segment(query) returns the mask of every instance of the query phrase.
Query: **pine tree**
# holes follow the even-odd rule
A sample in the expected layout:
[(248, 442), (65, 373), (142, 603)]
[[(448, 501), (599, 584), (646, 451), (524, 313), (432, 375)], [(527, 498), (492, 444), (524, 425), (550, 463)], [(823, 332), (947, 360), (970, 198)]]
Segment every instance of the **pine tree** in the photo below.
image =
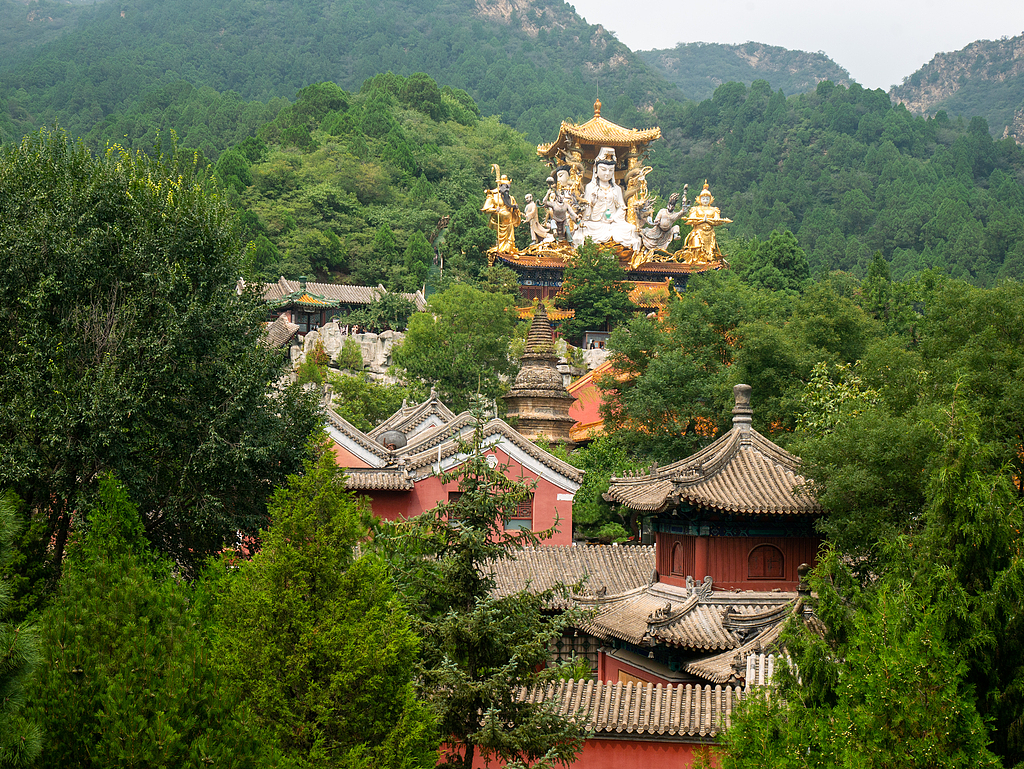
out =
[(430, 716), (415, 698), (411, 677), (418, 644), (408, 616), (393, 593), (384, 563), (372, 555), (353, 560), (353, 545), (366, 532), (355, 499), (345, 490), (343, 475), (328, 447), (320, 444), (315, 459), (274, 494), (270, 507), (272, 524), (262, 535), (262, 550), (226, 578), (221, 627), (222, 663), (260, 722), (272, 734), (289, 759), (300, 767), (369, 767), (385, 769), (426, 769), (436, 764), (436, 736)]
[[(38, 638), (35, 627), (28, 624), (14, 625), (2, 623), (0, 627), (0, 766), (7, 767), (29, 766), (41, 751), (41, 731), (36, 720), (25, 718), (26, 690), (28, 679), (39, 662)], [(0, 550), (8, 551), (20, 528), (16, 498), (9, 494), (0, 495)], [(11, 589), (5, 580), (0, 585), (0, 617), (6, 618), (11, 601)]]
[(202, 767), (209, 764), (242, 767), (261, 767), (277, 764), (272, 751), (216, 673), (205, 631), (190, 609), (190, 588), (173, 573), (171, 563), (148, 552), (139, 513), (118, 482), (108, 475), (100, 482), (96, 507), (91, 512), (88, 531), (76, 531), (78, 542), (70, 551), (57, 596), (41, 616), (43, 664), (31, 691), (31, 710), (48, 735), (37, 767)]

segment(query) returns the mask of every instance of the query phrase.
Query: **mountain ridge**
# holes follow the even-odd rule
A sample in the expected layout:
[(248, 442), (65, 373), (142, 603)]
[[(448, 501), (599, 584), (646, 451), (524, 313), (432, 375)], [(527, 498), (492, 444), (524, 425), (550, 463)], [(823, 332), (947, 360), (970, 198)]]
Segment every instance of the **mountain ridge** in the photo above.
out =
[(913, 114), (934, 115), (940, 111), (972, 117), (977, 116), (985, 117), (992, 132), (997, 135), (1012, 136), (1019, 142), (1024, 141), (1024, 34), (997, 40), (976, 40), (958, 51), (937, 53), (931, 60), (890, 90), (890, 98), (896, 103), (903, 103)]
[(685, 96), (699, 101), (710, 97), (717, 87), (726, 82), (741, 82), (749, 86), (754, 80), (767, 80), (774, 90), (782, 90), (788, 96), (813, 90), (819, 81), (830, 80), (838, 85), (848, 86), (853, 81), (848, 72), (822, 52), (812, 53), (753, 42), (738, 45), (700, 42), (682, 43), (670, 49), (657, 49), (636, 52), (639, 57), (680, 88)]

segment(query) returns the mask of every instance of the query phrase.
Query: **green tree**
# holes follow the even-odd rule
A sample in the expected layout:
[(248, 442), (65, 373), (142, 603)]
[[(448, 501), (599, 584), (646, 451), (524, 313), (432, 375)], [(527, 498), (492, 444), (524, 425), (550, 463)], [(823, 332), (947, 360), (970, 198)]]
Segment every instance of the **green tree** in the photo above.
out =
[(414, 401), (419, 394), (415, 389), (398, 384), (385, 384), (374, 381), (360, 369), (358, 373), (351, 375), (329, 373), (328, 379), (333, 393), (331, 407), (357, 428), (367, 432), (399, 410), (404, 400)]
[[(851, 766), (877, 767), (1000, 767), (999, 759), (988, 749), (988, 733), (966, 683), (966, 667), (962, 648), (945, 637), (945, 608), (930, 600), (929, 589), (904, 578), (886, 579), (867, 595), (855, 589), (834, 549), (826, 553), (811, 584), (816, 595), (815, 611), (826, 629), (824, 639), (797, 620), (784, 641), (795, 667), (776, 666), (777, 692), (755, 693), (732, 717), (732, 726), (724, 733), (723, 769), (770, 766), (835, 768)], [(897, 546), (908, 547), (904, 539)]]
[(755, 242), (751, 244), (752, 253), (748, 255), (741, 274), (744, 280), (752, 286), (774, 290), (800, 292), (810, 279), (809, 264), (804, 250), (799, 247), (796, 236), (788, 230), (782, 232), (773, 231), (766, 242)]
[(41, 534), (55, 562), (60, 564), (74, 511), (90, 511), (90, 499), (101, 473), (115, 471), (140, 507), (149, 540), (186, 566), (221, 548), (226, 537), (259, 528), (271, 488), (302, 460), (297, 451), (318, 420), (314, 399), (294, 389), (273, 387), (287, 361), (261, 343), (265, 308), (257, 285), (239, 294), (235, 287), (244, 270), (243, 252), (234, 234), (231, 214), (191, 158), (134, 154), (114, 146), (98, 157), (62, 134), (42, 131), (0, 151), (0, 302), (9, 316), (0, 333), (7, 368), (0, 382), (0, 479), (25, 501), (32, 515), (47, 522)]
[(543, 611), (553, 592), (523, 592), (500, 598), (492, 596), (495, 583), (490, 564), (534, 544), (549, 533), (505, 528), (520, 502), (532, 495), (531, 487), (508, 479), (503, 467), (490, 468), (484, 454), (482, 423), (478, 423), (471, 442), (462, 447), (468, 460), (442, 479), (446, 483), (458, 482), (459, 496), (416, 518), (378, 526), (373, 545), (392, 563), (392, 574), (411, 609), (424, 644), (415, 678), (422, 696), (427, 700), (450, 747), (443, 767), (471, 769), (477, 756), (509, 762), (571, 763), (583, 743), (583, 727), (539, 704), (521, 700), (518, 690), (561, 675), (561, 666), (547, 667), (550, 646), (579, 615), (575, 610), (553, 616)]
[(443, 293), (431, 296), (425, 312), (415, 314), (410, 320), (405, 340), (393, 349), (393, 361), (411, 379), (435, 387), (446, 404), (457, 412), (468, 409), (476, 394), (488, 399), (496, 398), (505, 390), (502, 377), (508, 380), (514, 374), (515, 364), (509, 359), (508, 350), (516, 319), (511, 298), (505, 294), (487, 293), (462, 284), (455, 284)]
[[(42, 749), (41, 730), (37, 721), (25, 718), (26, 690), (33, 672), (40, 660), (38, 635), (35, 626), (25, 623), (16, 626), (8, 623), (12, 598), (11, 586), (5, 580), (0, 582), (0, 622), (0, 716), (0, 767), (19, 767), (32, 765)], [(21, 527), (17, 499), (10, 493), (0, 495), (0, 553), (6, 561)]]
[(409, 284), (405, 289), (414, 291), (421, 288), (425, 282), (430, 268), (434, 259), (434, 252), (426, 238), (421, 232), (417, 231), (410, 236), (404, 255), (404, 264), (410, 279)]
[(426, 769), (436, 764), (437, 737), (430, 716), (414, 696), (412, 677), (419, 642), (393, 590), (384, 563), (372, 554), (353, 560), (353, 546), (366, 531), (355, 498), (345, 490), (343, 474), (326, 443), (317, 446), (316, 459), (307, 462), (301, 475), (289, 477), (288, 486), (276, 490), (270, 506), (272, 525), (262, 533), (262, 549), (228, 578), (222, 602), (221, 663), (257, 717), (297, 767), (388, 767), (392, 769)]
[(726, 369), (734, 360), (736, 328), (747, 315), (751, 294), (734, 276), (715, 273), (693, 277), (684, 293), (670, 299), (665, 320), (636, 317), (614, 331), (609, 342), (613, 373), (597, 381), (604, 395), (603, 414), (609, 433), (629, 452), (663, 461), (675, 461), (690, 454), (699, 446), (710, 442), (724, 424), (723, 416), (730, 399)]
[(566, 320), (563, 325), (567, 338), (580, 345), (587, 330), (608, 330), (629, 318), (636, 309), (629, 298), (631, 288), (614, 252), (602, 249), (590, 240), (578, 249), (576, 256), (564, 270), (562, 286), (556, 299), (556, 305), (561, 308), (575, 310), (574, 318)]
[(174, 573), (172, 563), (149, 552), (140, 515), (122, 486), (108, 474), (101, 479), (87, 530), (79, 530), (55, 599), (41, 616), (43, 664), (30, 692), (30, 710), (51, 737), (45, 741), (38, 767), (202, 767), (212, 763), (251, 768), (277, 764), (275, 753), (218, 672), (206, 629), (191, 608), (192, 589)]

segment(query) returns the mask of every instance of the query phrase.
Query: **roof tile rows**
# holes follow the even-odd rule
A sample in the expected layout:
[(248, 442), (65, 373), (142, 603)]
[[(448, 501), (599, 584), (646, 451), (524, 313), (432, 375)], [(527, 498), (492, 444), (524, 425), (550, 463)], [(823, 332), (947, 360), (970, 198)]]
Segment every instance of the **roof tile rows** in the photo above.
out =
[(291, 322), (282, 314), (266, 327), (266, 335), (264, 338), (264, 343), (267, 347), (274, 348), (282, 347), (290, 341), (300, 329), (299, 325)]
[[(494, 595), (506, 596), (524, 589), (539, 592), (549, 589), (559, 583), (571, 586), (585, 580), (583, 591), (591, 593), (600, 591), (616, 595), (648, 584), (651, 580), (655, 563), (653, 546), (580, 545), (528, 547), (517, 553), (516, 557), (495, 562), (492, 568), (496, 582)], [(557, 596), (552, 603), (552, 608), (561, 608), (569, 602)]]
[(666, 737), (712, 738), (730, 725), (732, 710), (746, 695), (740, 686), (664, 685), (647, 683), (582, 681), (557, 681), (520, 694), (531, 703), (544, 703), (564, 716), (572, 717), (589, 726), (596, 737), (626, 734)]
[(797, 472), (801, 461), (782, 449), (751, 428), (742, 429), (735, 427), (703, 450), (688, 458), (658, 469), (648, 475), (613, 478), (605, 498), (635, 510), (660, 512), (682, 502), (701, 507), (744, 513), (797, 514), (819, 513), (821, 509), (816, 500), (805, 491), (807, 480)]
[(411, 478), (402, 473), (396, 472), (375, 470), (349, 469), (346, 473), (345, 481), (347, 489), (365, 491), (408, 491), (414, 489), (414, 484)]
[[(313, 297), (322, 297), (343, 304), (372, 304), (387, 290), (381, 285), (372, 287), (307, 281), (305, 285), (305, 292)], [(274, 283), (265, 284), (263, 298), (269, 302), (275, 302), (299, 292), (301, 287), (300, 281), (287, 279), (282, 276)], [(416, 305), (417, 310), (422, 311), (425, 307), (425, 302), (421, 293), (417, 292), (413, 294), (405, 293), (399, 294)]]
[(612, 596), (595, 598), (577, 597), (577, 604), (595, 609), (596, 613), (588, 622), (585, 629), (596, 637), (607, 640), (618, 639), (640, 647), (662, 644), (702, 652), (717, 652), (737, 649), (744, 644), (752, 633), (759, 633), (780, 623), (795, 599), (795, 594), (782, 592), (762, 593), (733, 593), (713, 592), (702, 596), (702, 591), (659, 583)]

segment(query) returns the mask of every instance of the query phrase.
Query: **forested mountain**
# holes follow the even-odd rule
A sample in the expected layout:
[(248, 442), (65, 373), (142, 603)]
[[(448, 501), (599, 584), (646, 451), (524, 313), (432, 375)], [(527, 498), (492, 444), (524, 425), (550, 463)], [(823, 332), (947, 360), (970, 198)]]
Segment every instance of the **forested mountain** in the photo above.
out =
[(903, 102), (912, 113), (934, 115), (942, 109), (951, 115), (984, 116), (995, 136), (1010, 135), (1024, 143), (1024, 35), (994, 41), (978, 40), (956, 52), (937, 54), (933, 59), (892, 89), (890, 95), (894, 101)]
[[(734, 220), (722, 237), (726, 252), (738, 267), (776, 232), (792, 232), (814, 276), (842, 269), (863, 278), (876, 251), (888, 261), (897, 279), (932, 267), (985, 286), (1005, 277), (1024, 277), (1024, 152), (1011, 140), (993, 140), (981, 118), (969, 122), (913, 117), (903, 106), (893, 106), (884, 92), (823, 82), (811, 93), (787, 98), (759, 80), (748, 89), (738, 82), (721, 86), (712, 98), (698, 104), (658, 103), (653, 114), (665, 137), (653, 149), (650, 188), (664, 199), (687, 183), (694, 195), (706, 178), (724, 215)], [(253, 138), (221, 155), (216, 167), (242, 217), (244, 239), (256, 241), (256, 266), (265, 276), (333, 273), (338, 278), (408, 290), (420, 284), (433, 256), (425, 243), (445, 215), (452, 218), (438, 245), (447, 267), (468, 278), (479, 278), (494, 237), (479, 210), (485, 187), (493, 183), (492, 162), (509, 174), (519, 203), (527, 192), (541, 196), (547, 171), (525, 137), (492, 118), (480, 118), (467, 93), (438, 85), (423, 74), (406, 78), (386, 73), (366, 82), (356, 94), (327, 83), (308, 87)]]
[(863, 277), (875, 250), (891, 262), (894, 278), (933, 267), (981, 284), (1024, 275), (1024, 153), (1012, 139), (993, 140), (984, 118), (951, 121), (944, 113), (930, 119), (912, 116), (902, 105), (893, 106), (885, 92), (823, 82), (811, 93), (787, 98), (761, 80), (748, 89), (736, 82), (719, 87), (712, 99), (694, 105), (660, 104), (657, 116), (665, 141), (654, 156), (652, 182), (663, 195), (708, 180), (724, 216), (733, 219), (730, 236), (765, 238), (774, 230), (795, 232), (815, 274), (844, 269)]
[(749, 86), (754, 80), (766, 80), (775, 91), (781, 89), (787, 96), (814, 90), (818, 82), (829, 80), (837, 84), (849, 85), (851, 81), (849, 73), (822, 52), (811, 53), (751, 42), (735, 45), (696, 42), (686, 44), (680, 43), (674, 48), (636, 52), (639, 57), (680, 88), (686, 97), (699, 101), (709, 98), (717, 87), (727, 82), (740, 82)]
[[(607, 104), (607, 116), (617, 118), (657, 99), (679, 94), (601, 26), (587, 24), (562, 0), (520, 0), (514, 3), (478, 4), (470, 0), (387, 0), (375, 4), (362, 0), (282, 0), (271, 5), (250, 0), (169, 0), (159, 3), (128, 0), (119, 3), (101, 2), (68, 17), (64, 32), (57, 39), (29, 47), (22, 44), (5, 46), (0, 69), (0, 96), (9, 108), (0, 125), (0, 135), (9, 140), (38, 124), (57, 121), (75, 135), (84, 135), (114, 112), (136, 109), (139, 98), (154, 88), (183, 80), (222, 92), (235, 91), (245, 100), (290, 96), (312, 82), (331, 81), (354, 91), (366, 78), (390, 70), (403, 75), (424, 71), (442, 83), (469, 91), (485, 114), (500, 114), (504, 121), (536, 139), (566, 117), (587, 118), (600, 82), (603, 92), (619, 94)], [(13, 0), (0, 0), (3, 18), (23, 17), (28, 36), (46, 39), (52, 14)]]

